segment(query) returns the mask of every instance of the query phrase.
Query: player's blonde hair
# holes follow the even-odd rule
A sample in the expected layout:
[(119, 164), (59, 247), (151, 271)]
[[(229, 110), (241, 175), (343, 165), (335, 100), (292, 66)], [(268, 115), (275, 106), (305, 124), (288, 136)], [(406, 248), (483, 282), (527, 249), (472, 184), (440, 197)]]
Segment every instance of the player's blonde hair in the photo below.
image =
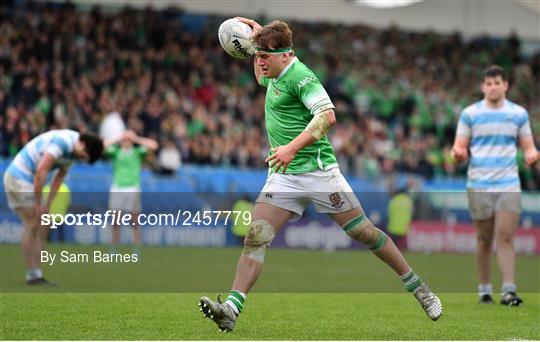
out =
[(252, 37), (253, 41), (257, 47), (265, 49), (274, 49), (291, 48), (293, 47), (292, 36), (292, 32), (288, 25), (284, 21), (275, 20), (268, 24), (263, 27), (257, 34)]

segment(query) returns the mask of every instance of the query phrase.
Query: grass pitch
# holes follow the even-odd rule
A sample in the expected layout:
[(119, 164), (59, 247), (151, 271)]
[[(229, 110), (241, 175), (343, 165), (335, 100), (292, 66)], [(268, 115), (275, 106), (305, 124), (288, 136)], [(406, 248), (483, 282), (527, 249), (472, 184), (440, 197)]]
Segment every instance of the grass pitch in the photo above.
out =
[[(482, 306), (476, 304), (474, 264), (472, 255), (434, 255), (412, 254), (405, 255), (417, 272), (428, 281), (443, 301), (445, 313), (436, 323), (429, 320), (413, 297), (405, 292), (397, 278), (368, 252), (356, 251), (329, 253), (295, 250), (269, 250), (263, 274), (247, 300), (245, 308), (233, 333), (223, 335), (209, 319), (203, 319), (197, 305), (199, 296), (226, 292), (229, 288), (240, 249), (143, 248), (142, 260), (135, 265), (59, 264), (45, 268), (46, 276), (60, 285), (55, 287), (35, 288), (24, 285), (22, 259), (17, 245), (1, 245), (1, 273), (0, 338), (18, 340), (232, 340), (471, 340), (540, 339), (540, 298), (539, 257), (517, 257), (517, 282), (525, 303), (522, 307)], [(83, 252), (104, 247), (51, 245), (49, 251), (71, 250)], [(501, 285), (494, 280), (495, 289)]]

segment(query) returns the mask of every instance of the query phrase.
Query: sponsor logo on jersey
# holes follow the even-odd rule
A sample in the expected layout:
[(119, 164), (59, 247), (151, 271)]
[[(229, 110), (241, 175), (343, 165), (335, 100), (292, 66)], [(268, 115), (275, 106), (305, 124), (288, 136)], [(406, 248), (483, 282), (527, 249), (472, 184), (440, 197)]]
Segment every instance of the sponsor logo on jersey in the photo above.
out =
[(308, 76), (303, 79), (297, 84), (298, 89), (300, 89), (309, 83), (316, 80), (317, 79), (313, 76)]

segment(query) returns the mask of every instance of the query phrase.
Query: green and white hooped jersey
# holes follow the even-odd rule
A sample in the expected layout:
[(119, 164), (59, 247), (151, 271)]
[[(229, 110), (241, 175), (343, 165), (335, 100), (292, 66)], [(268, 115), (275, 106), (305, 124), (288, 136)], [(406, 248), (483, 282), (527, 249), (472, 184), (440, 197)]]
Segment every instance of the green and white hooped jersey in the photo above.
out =
[[(265, 120), (268, 137), (271, 147), (286, 145), (303, 132), (313, 116), (326, 110), (335, 108), (326, 91), (313, 72), (296, 58), (286, 67), (277, 78), (261, 78), (261, 85), (267, 87), (265, 106)], [(327, 170), (337, 166), (337, 161), (331, 144), (326, 136), (299, 151), (285, 172), (291, 174), (304, 173), (319, 169)]]

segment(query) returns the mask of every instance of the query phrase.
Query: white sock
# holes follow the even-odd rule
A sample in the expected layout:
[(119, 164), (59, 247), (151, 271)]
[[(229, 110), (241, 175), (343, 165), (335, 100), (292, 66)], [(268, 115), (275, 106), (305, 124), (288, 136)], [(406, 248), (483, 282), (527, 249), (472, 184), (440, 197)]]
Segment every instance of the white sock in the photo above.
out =
[(39, 268), (31, 268), (33, 269), (28, 269), (26, 273), (26, 279), (27, 281), (30, 280), (41, 278), (43, 277), (42, 270)]
[(506, 282), (502, 284), (501, 289), (502, 294), (504, 294), (510, 292), (516, 292), (517, 286), (513, 283)]
[(493, 291), (492, 286), (491, 284), (479, 284), (478, 286), (478, 290), (479, 296), (488, 295), (492, 295)]

